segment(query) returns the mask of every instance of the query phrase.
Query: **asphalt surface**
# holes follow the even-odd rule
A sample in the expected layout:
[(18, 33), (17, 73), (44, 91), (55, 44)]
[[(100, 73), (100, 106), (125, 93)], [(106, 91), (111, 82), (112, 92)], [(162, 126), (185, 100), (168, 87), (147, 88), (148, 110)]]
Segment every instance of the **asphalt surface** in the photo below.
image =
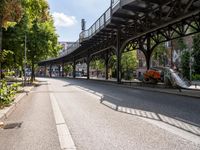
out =
[(11, 115), (6, 122), (7, 123), (15, 123), (22, 122), (22, 124), (20, 128), (8, 129), (6, 130), (0, 129), (0, 150), (60, 150), (60, 149), (56, 128), (55, 123), (51, 106), (49, 99), (49, 96), (48, 89), (47, 85), (41, 85), (33, 90), (33, 93), (30, 93), (26, 98), (22, 100), (20, 105), (18, 105), (18, 107)]
[[(48, 149), (56, 150), (60, 148), (57, 132), (51, 105), (49, 94), (52, 93), (57, 101), (65, 121), (73, 138), (75, 145), (78, 150), (164, 150), (169, 150), (173, 149), (180, 150), (199, 150), (200, 146), (191, 139), (175, 134), (176, 130), (163, 129), (162, 126), (157, 126), (156, 123), (151, 123), (151, 121), (157, 121), (185, 132), (183, 134), (187, 133), (196, 137), (200, 137), (200, 100), (194, 98), (178, 96), (161, 93), (125, 88), (93, 81), (65, 79), (44, 79), (40, 78), (39, 80), (44, 81), (35, 90), (31, 92), (28, 98), (24, 99), (14, 113), (6, 121), (15, 122), (23, 121), (21, 128), (4, 130), (0, 129), (0, 149), (5, 150), (39, 150)], [(152, 120), (147, 122), (145, 119)]]

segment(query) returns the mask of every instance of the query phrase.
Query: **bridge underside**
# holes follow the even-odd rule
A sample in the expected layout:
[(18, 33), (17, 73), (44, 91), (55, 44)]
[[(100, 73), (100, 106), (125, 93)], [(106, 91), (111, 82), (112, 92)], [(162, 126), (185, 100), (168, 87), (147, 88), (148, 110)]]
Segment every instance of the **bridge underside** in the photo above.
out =
[(69, 54), (60, 57), (45, 61), (39, 63), (39, 65), (51, 64), (69, 62), (76, 64), (75, 62), (80, 59), (84, 59), (87, 63), (88, 67), (92, 57), (101, 57), (106, 60), (109, 56), (116, 55), (117, 57), (117, 81), (120, 82), (121, 80), (121, 56), (123, 52), (139, 49), (144, 53), (146, 59), (147, 69), (149, 69), (150, 65), (150, 61), (151, 55), (156, 46), (161, 43), (200, 32), (200, 0), (114, 0), (111, 6), (94, 24), (91, 28), (81, 33), (76, 49)]

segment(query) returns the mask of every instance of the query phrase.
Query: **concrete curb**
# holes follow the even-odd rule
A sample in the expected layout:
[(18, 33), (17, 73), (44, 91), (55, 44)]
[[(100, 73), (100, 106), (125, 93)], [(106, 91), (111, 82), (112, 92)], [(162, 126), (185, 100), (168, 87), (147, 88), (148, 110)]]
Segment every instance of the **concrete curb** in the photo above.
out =
[[(15, 110), (20, 103), (20, 102), (25, 95), (26, 97), (27, 93), (28, 93), (35, 87), (33, 86), (29, 87), (28, 89), (24, 89), (26, 90), (22, 93), (18, 94), (15, 98), (14, 102), (8, 107), (6, 107), (0, 110), (0, 122), (2, 122), (6, 119), (7, 119), (10, 114)], [(29, 91), (26, 91), (27, 90)]]

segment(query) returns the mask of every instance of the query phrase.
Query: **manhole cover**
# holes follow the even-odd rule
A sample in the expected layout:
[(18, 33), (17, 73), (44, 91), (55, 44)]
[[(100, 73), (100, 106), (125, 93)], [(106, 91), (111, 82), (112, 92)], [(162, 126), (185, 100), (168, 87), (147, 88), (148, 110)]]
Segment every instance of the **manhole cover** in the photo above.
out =
[(20, 128), (23, 122), (15, 122), (13, 123), (8, 123), (4, 124), (3, 129), (13, 129)]

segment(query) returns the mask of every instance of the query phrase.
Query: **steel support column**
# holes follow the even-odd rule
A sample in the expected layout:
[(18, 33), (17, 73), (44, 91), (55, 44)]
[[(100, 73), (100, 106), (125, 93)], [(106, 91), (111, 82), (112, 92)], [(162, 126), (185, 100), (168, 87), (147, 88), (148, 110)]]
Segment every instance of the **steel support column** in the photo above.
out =
[(62, 77), (64, 77), (64, 62), (62, 62)]
[(52, 64), (50, 64), (49, 73), (50, 77), (52, 77)]
[(146, 40), (142, 39), (144, 40), (140, 40), (139, 45), (139, 49), (144, 53), (146, 61), (146, 66), (148, 71), (151, 65), (150, 60), (151, 62), (151, 55), (154, 49), (157, 45), (156, 43), (152, 48), (151, 45), (151, 39), (150, 35), (146, 35)]
[(150, 64), (151, 66), (150, 61), (151, 57), (148, 53), (146, 56), (145, 54), (146, 61), (146, 65), (148, 71), (150, 68)]
[(76, 60), (74, 58), (73, 63), (73, 78), (76, 78)]
[(121, 47), (121, 31), (122, 30), (118, 29), (117, 34), (117, 44), (116, 48), (117, 60), (117, 83), (121, 83), (121, 54), (122, 56)]
[(147, 38), (147, 46), (145, 58), (146, 58), (146, 62), (147, 70), (149, 70), (151, 64), (150, 63), (152, 50), (151, 47), (151, 41), (149, 35)]
[(61, 74), (61, 67), (59, 63), (58, 68), (58, 73), (59, 71), (58, 75), (60, 78)]
[(44, 75), (46, 78), (46, 75), (47, 67), (45, 63), (44, 70)]
[(90, 79), (90, 55), (88, 53), (87, 58), (87, 79)]
[(106, 76), (105, 74), (106, 80), (108, 80), (108, 68), (109, 70), (108, 65), (109, 59), (108, 55), (108, 51), (106, 51), (105, 62), (105, 72)]

